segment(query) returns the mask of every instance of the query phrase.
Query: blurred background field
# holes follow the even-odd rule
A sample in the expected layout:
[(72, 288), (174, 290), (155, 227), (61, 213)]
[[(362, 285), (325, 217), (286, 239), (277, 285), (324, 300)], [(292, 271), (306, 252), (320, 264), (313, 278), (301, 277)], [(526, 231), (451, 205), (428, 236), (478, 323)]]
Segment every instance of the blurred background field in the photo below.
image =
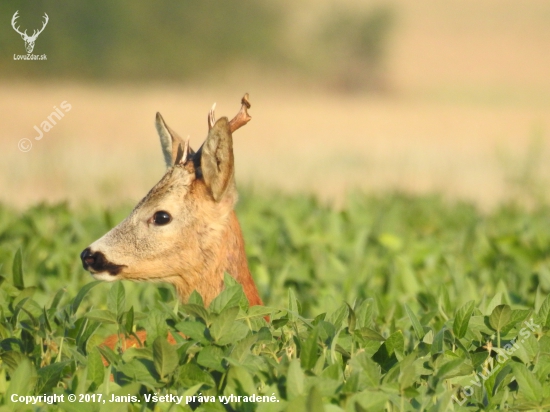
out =
[[(272, 187), (288, 192), (307, 192), (340, 203), (347, 192), (357, 189), (373, 193), (402, 190), (413, 193), (437, 192), (490, 207), (510, 198), (530, 202), (545, 199), (550, 170), (549, 153), (550, 107), (550, 3), (543, 0), (442, 3), (434, 0), (367, 2), (316, 1), (261, 3), (247, 0), (234, 4), (214, 1), (137, 3), (128, 1), (82, 3), (43, 1), (31, 2), (5, 1), (0, 4), (0, 116), (0, 200), (16, 206), (66, 199), (100, 205), (137, 201), (160, 177), (164, 170), (153, 120), (158, 110), (180, 135), (189, 135), (196, 148), (206, 135), (206, 111), (217, 101), (217, 116), (236, 114), (242, 93), (250, 92), (253, 119), (235, 138), (238, 183), (242, 187)], [(14, 61), (13, 54), (24, 54), (24, 43), (9, 24), (16, 9), (22, 29), (39, 28), (45, 11), (51, 20), (36, 41), (35, 54), (47, 54), (47, 61)], [(40, 141), (35, 129), (65, 100), (73, 107)], [(25, 154), (18, 149), (19, 140), (29, 138), (34, 147)]]

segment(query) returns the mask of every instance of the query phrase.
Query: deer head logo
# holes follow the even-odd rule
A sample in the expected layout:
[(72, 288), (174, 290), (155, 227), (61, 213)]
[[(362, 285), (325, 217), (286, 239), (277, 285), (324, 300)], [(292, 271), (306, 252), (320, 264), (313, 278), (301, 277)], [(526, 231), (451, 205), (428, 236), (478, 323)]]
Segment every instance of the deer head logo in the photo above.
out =
[(32, 36), (28, 36), (26, 32), (21, 32), (18, 25), (16, 28), (16, 21), (18, 17), (18, 11), (16, 11), (12, 19), (12, 26), (15, 31), (20, 34), (22, 38), (25, 42), (25, 46), (27, 53), (31, 54), (34, 48), (35, 42), (39, 34), (43, 31), (47, 24), (49, 20), (48, 14), (44, 13), (44, 17), (45, 19), (42, 28), (39, 30), (34, 30)]

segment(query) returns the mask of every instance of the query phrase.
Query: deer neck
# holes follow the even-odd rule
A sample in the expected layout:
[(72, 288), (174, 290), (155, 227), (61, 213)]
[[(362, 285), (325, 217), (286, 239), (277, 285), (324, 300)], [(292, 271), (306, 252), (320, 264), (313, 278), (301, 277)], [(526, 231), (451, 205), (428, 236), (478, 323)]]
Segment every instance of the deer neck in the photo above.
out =
[(242, 286), (244, 292), (251, 306), (263, 304), (257, 290), (249, 269), (245, 252), (243, 236), (235, 211), (231, 211), (228, 216), (226, 222), (217, 233), (205, 252), (203, 261), (196, 267), (192, 276), (179, 277), (173, 282), (181, 299), (186, 300), (192, 290), (196, 290), (202, 297), (206, 306), (224, 289), (224, 273), (231, 274)]
[(232, 211), (229, 216), (228, 227), (224, 244), (222, 244), (222, 255), (221, 268), (222, 276), (225, 271), (231, 275), (241, 284), (251, 306), (258, 305), (263, 305), (250, 272), (245, 252), (244, 240), (238, 220), (234, 211)]

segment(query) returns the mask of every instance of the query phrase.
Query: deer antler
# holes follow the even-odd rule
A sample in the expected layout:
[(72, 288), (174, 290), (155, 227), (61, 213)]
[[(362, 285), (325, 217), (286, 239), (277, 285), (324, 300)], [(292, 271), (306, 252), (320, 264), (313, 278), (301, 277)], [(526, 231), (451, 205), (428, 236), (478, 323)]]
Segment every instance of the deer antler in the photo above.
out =
[(37, 31), (38, 30), (34, 30), (32, 35), (31, 38), (35, 38), (43, 31), (47, 24), (49, 20), (49, 18), (47, 14), (45, 12), (44, 15), (45, 20), (41, 29)]
[(19, 16), (17, 10), (16, 12), (13, 16), (11, 21), (13, 29), (25, 39), (25, 41), (33, 42), (38, 36), (45, 28), (49, 20), (47, 13), (46, 14), (45, 12), (43, 17), (46, 19), (44, 20), (42, 28), (39, 30), (34, 30), (32, 35), (30, 36), (27, 35), (27, 31), (26, 29), (23, 33), (19, 30), (19, 26), (16, 27), (16, 20), (17, 20)]
[[(248, 100), (249, 96), (247, 92), (241, 100), (241, 109), (237, 114), (229, 123), (231, 133), (235, 132), (236, 130), (245, 125), (251, 120), (251, 116), (249, 115), (247, 111), (251, 106)], [(216, 106), (215, 102), (208, 114), (208, 129), (211, 130), (214, 125), (216, 120), (214, 111)]]
[(229, 122), (229, 126), (232, 133), (241, 127), (245, 125), (251, 120), (251, 116), (249, 115), (247, 111), (251, 106), (248, 100), (249, 96), (247, 92), (241, 100), (241, 109), (233, 119)]
[(213, 127), (215, 123), (215, 115), (214, 110), (215, 112), (216, 103), (214, 103), (208, 114), (208, 130), (210, 131)]
[(18, 9), (13, 16), (12, 21), (11, 21), (13, 29), (22, 36), (28, 37), (26, 33), (26, 29), (23, 33), (20, 31), (19, 30), (19, 26), (17, 27), (15, 26), (17, 18), (19, 17), (18, 14)]

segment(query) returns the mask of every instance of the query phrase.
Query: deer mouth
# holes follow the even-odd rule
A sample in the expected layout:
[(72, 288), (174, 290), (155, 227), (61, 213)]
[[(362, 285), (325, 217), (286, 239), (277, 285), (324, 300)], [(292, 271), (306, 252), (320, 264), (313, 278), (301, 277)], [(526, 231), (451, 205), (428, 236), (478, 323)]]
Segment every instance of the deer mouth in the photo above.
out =
[(88, 271), (97, 279), (106, 280), (110, 277), (115, 277), (127, 266), (113, 263), (108, 260), (102, 252), (92, 252), (91, 248), (86, 248), (80, 255), (84, 269)]

